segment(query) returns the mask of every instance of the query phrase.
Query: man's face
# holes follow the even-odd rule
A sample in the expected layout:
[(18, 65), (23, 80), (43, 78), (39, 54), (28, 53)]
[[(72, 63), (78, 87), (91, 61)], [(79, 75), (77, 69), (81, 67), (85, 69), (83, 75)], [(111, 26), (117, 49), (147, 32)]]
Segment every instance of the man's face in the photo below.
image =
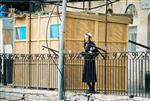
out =
[(88, 42), (89, 40), (89, 36), (85, 35), (85, 42)]

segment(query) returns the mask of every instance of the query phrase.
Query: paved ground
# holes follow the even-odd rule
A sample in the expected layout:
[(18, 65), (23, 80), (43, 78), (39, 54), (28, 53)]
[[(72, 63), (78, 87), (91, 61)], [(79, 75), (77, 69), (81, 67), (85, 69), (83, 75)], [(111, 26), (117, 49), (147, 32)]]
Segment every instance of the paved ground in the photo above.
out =
[[(23, 89), (18, 88), (4, 87), (6, 88), (1, 87), (0, 90), (0, 101), (57, 101), (57, 91), (40, 90)], [(138, 97), (130, 98), (127, 96), (117, 96), (111, 95), (95, 94), (91, 94), (93, 95), (89, 94), (81, 93), (66, 92), (66, 100), (69, 101), (150, 101), (150, 99), (148, 98)]]

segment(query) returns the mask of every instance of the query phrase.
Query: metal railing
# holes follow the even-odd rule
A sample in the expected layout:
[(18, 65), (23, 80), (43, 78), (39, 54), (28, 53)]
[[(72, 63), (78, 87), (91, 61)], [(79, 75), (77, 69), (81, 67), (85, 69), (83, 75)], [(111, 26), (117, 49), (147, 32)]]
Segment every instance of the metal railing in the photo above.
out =
[[(99, 93), (110, 94), (125, 95), (142, 96), (149, 97), (150, 93), (150, 53), (146, 52), (130, 52), (132, 53), (126, 52), (121, 52), (123, 53), (116, 52), (118, 53), (108, 53), (106, 59), (102, 58), (100, 55), (95, 59), (85, 60), (81, 55), (77, 54), (68, 54), (65, 58), (64, 76), (65, 80), (64, 84), (65, 90), (80, 91), (78, 90), (85, 91), (88, 89), (86, 82), (82, 82), (83, 80), (83, 75), (84, 69), (84, 65), (90, 65), (90, 61), (95, 61), (96, 67), (96, 76), (97, 80), (95, 83), (95, 91)], [(87, 67), (89, 68), (93, 68), (92, 65), (91, 67)], [(90, 76), (92, 76), (91, 73)], [(84, 62), (87, 61), (89, 62)]]
[[(149, 97), (150, 91), (150, 53), (148, 52), (130, 52), (132, 53), (126, 52), (118, 52), (114, 53), (107, 53), (107, 56), (108, 57), (104, 58), (100, 55), (94, 59), (89, 59), (87, 63), (93, 61), (95, 62), (95, 72), (96, 78), (95, 87), (95, 91), (99, 93), (110, 94), (125, 95), (129, 95)], [(30, 55), (26, 54), (1, 54), (0, 57), (0, 72), (0, 80), (4, 85), (8, 85), (10, 84), (15, 87), (32, 88), (40, 88), (53, 89), (57, 89), (58, 73), (58, 58), (59, 57), (46, 54), (34, 54)], [(86, 82), (83, 82), (83, 74), (84, 70), (85, 60), (81, 54), (65, 54), (64, 57), (64, 69), (62, 75), (64, 83), (64, 90), (67, 91), (80, 91), (85, 92), (88, 88)]]
[[(57, 88), (57, 73), (58, 57), (52, 56), (53, 55), (43, 54), (31, 54), (33, 55), (25, 54), (2, 54), (1, 56), (1, 60), (3, 60), (3, 64), (7, 64), (3, 66), (3, 73), (2, 80), (5, 85), (11, 84), (11, 85), (16, 87), (35, 88), (42, 88), (53, 89)], [(11, 72), (10, 70), (11, 67)], [(10, 62), (11, 60), (11, 64)]]

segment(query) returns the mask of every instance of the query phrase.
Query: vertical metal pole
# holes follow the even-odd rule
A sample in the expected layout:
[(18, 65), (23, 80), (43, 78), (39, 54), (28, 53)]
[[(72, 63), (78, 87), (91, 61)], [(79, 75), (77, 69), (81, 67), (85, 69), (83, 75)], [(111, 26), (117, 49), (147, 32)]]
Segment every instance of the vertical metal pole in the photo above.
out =
[(126, 7), (128, 3), (128, 0), (126, 0)]
[(3, 32), (3, 19), (1, 19), (0, 22), (0, 54), (2, 54), (2, 56), (0, 57), (2, 61), (1, 62), (0, 74), (1, 76), (1, 84), (3, 84), (4, 78), (4, 56), (3, 58), (4, 52), (4, 44), (3, 37), (4, 39)]
[(83, 0), (83, 10), (85, 10), (85, 1)]
[(91, 8), (91, 1), (89, 0), (88, 3), (89, 3), (88, 5), (88, 9), (90, 12)]
[(65, 29), (65, 25), (66, 11), (66, 5), (67, 1), (65, 0), (63, 0), (63, 4), (62, 15), (62, 21), (61, 25), (60, 40), (59, 53), (58, 70), (59, 68), (58, 75), (58, 99), (59, 101), (63, 100), (63, 74), (62, 76), (63, 72), (63, 68), (64, 54), (64, 39)]
[(32, 5), (33, 7), (32, 2), (29, 2), (29, 13), (30, 11), (29, 20), (29, 88), (31, 85), (31, 27), (32, 21), (31, 23), (32, 18), (31, 17), (31, 13), (33, 8)]
[(105, 85), (104, 83), (105, 87), (105, 92), (104, 92), (106, 95), (106, 88), (107, 90), (106, 86), (106, 82), (107, 84), (106, 79), (106, 72), (107, 58), (107, 22), (108, 18), (107, 20), (107, 15), (108, 11), (107, 13), (108, 5), (108, 0), (106, 0), (106, 5), (105, 18), (105, 51), (106, 49), (105, 56), (105, 70), (104, 68), (105, 74), (104, 78), (105, 82)]
[(29, 54), (31, 54), (31, 22), (32, 24), (31, 19), (32, 6), (32, 2), (30, 2), (29, 7), (29, 13), (30, 11), (29, 20)]
[(4, 52), (4, 46), (3, 37), (4, 39), (3, 32), (3, 19), (1, 17), (0, 22), (0, 53), (3, 54)]

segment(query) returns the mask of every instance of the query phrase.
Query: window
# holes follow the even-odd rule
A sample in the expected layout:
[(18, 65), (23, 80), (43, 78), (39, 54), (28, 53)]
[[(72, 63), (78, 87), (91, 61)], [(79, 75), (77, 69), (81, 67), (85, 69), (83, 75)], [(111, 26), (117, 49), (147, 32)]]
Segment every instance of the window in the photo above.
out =
[(25, 40), (26, 38), (26, 27), (22, 26), (24, 27), (17, 27), (16, 30), (16, 39), (21, 40)]
[(150, 8), (150, 0), (141, 0), (141, 7), (142, 9), (146, 9)]
[(50, 25), (50, 38), (59, 38), (60, 26), (60, 24), (54, 24)]
[[(134, 27), (129, 27), (129, 40), (136, 42), (137, 28), (137, 26), (132, 26)], [(129, 43), (129, 47), (128, 45), (129, 51), (136, 51), (136, 45), (131, 43)]]
[(3, 31), (4, 33), (4, 37), (3, 35), (4, 39), (3, 37), (4, 41), (4, 44), (11, 44), (11, 34), (10, 29), (4, 29)]
[(150, 15), (149, 13), (148, 20), (148, 27), (147, 40), (147, 46), (150, 47)]

